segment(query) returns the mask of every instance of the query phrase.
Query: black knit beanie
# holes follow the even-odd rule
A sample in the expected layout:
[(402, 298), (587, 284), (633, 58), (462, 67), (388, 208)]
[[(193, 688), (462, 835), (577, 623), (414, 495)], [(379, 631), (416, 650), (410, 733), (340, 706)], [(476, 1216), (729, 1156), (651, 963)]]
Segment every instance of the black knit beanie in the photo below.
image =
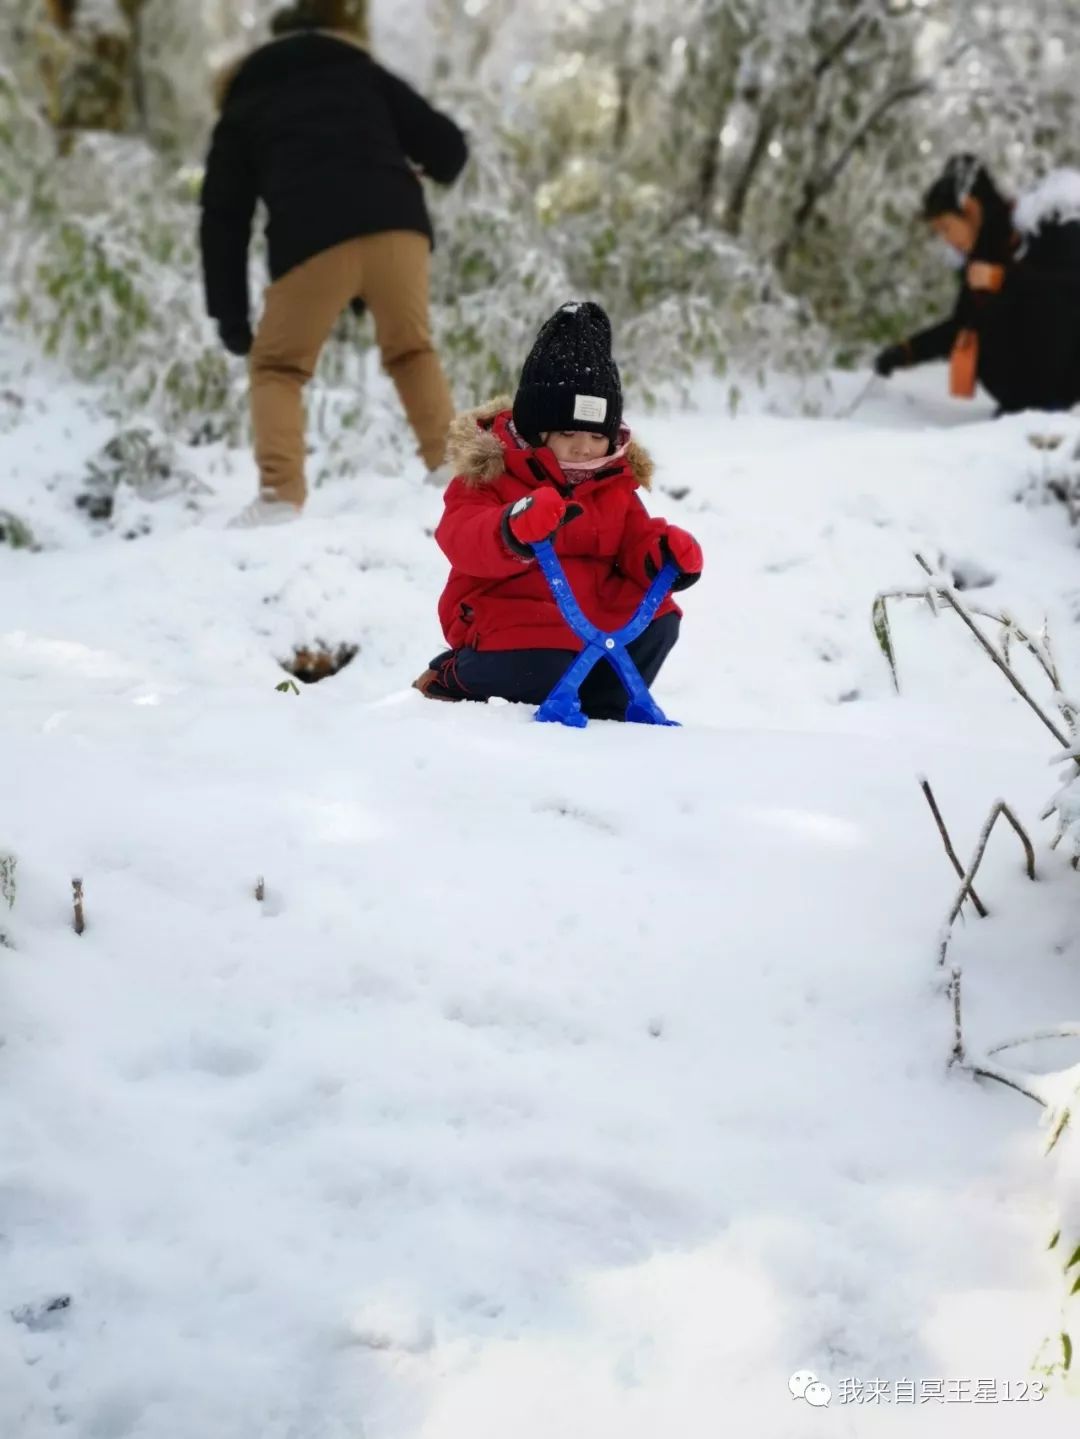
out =
[(540, 446), (542, 433), (557, 431), (583, 431), (604, 435), (615, 446), (622, 422), (623, 401), (620, 374), (612, 355), (612, 328), (604, 308), (592, 302), (564, 304), (542, 327), (523, 368), (513, 409), (513, 419), (519, 434), (531, 445)]

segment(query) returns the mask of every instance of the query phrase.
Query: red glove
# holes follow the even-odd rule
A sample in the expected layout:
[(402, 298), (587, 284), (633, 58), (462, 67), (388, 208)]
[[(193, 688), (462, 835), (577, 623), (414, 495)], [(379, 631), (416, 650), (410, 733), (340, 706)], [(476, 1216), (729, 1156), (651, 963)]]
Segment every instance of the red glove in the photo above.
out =
[(653, 552), (646, 559), (646, 572), (653, 578), (667, 562), (671, 562), (680, 570), (680, 576), (673, 586), (673, 590), (684, 590), (699, 580), (703, 566), (703, 555), (700, 545), (692, 535), (676, 526), (669, 526), (665, 534), (661, 536)]
[(553, 487), (545, 486), (507, 507), (503, 514), (503, 533), (510, 549), (522, 556), (532, 558), (534, 544), (551, 539), (562, 525), (582, 513), (581, 506), (569, 504)]

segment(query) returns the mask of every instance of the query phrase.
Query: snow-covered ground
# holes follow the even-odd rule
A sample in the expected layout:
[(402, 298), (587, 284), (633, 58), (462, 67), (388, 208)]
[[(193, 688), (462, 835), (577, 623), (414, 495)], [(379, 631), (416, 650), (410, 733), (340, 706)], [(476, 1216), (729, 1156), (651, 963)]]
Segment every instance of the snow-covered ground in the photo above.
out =
[[(113, 1439), (654, 1439), (658, 1435), (1073, 1434), (1076, 1405), (1058, 1387), (1041, 1405), (1016, 1400), (1043, 1340), (1060, 1328), (1061, 1261), (1045, 1249), (1069, 1192), (1027, 1099), (946, 1069), (953, 1034), (934, 944), (956, 886), (915, 778), (928, 774), (965, 858), (994, 798), (1006, 794), (1041, 839), (1039, 887), (1029, 885), (1010, 835), (995, 839), (978, 887), (993, 916), (957, 931), (972, 1049), (1074, 1017), (1080, 1007), (1080, 880), (1045, 847), (1053, 744), (953, 620), (913, 606), (893, 618), (904, 695), (896, 699), (869, 621), (875, 591), (919, 580), (913, 550), (995, 578), (977, 597), (1037, 624), (1048, 613), (1064, 672), (1080, 690), (1080, 568), (1063, 512), (1016, 502), (1040, 462), (1025, 436), (1047, 424), (939, 401), (940, 375), (881, 385), (849, 422), (701, 412), (639, 421), (662, 469), (653, 504), (701, 537), (708, 571), (686, 598), (683, 638), (657, 690), (681, 731), (542, 728), (520, 708), (429, 705), (407, 686), (440, 645), (434, 609), (445, 566), (430, 537), (441, 500), (419, 477), (370, 473), (319, 489), (301, 526), (240, 535), (222, 528), (254, 484), (248, 457), (207, 448), (184, 455), (211, 495), (123, 503), (116, 526), (101, 533), (71, 504), (75, 480), (112, 430), (80, 392), (8, 355), (0, 491), (46, 548), (0, 555), (0, 849), (18, 854), (18, 892), (0, 958), (0, 1435)], [(283, 695), (276, 660), (313, 638), (361, 645), (354, 665), (326, 684)], [(919, 1405), (842, 1403), (843, 1380), (915, 1381)], [(825, 1417), (787, 1391), (792, 1371), (811, 1370), (835, 1392)], [(70, 879), (85, 881), (86, 934), (70, 929)], [(978, 1379), (1000, 1384), (996, 1405), (972, 1402)]]

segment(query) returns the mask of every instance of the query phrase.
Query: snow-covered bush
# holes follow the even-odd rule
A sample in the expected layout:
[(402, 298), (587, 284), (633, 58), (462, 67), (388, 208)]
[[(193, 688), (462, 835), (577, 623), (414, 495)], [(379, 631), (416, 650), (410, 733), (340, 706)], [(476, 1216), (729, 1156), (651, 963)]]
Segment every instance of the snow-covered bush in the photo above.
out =
[[(950, 1063), (981, 1079), (995, 1080), (1027, 1096), (1042, 1106), (1047, 1155), (1053, 1155), (1059, 1170), (1059, 1227), (1050, 1244), (1052, 1250), (1061, 1249), (1065, 1283), (1060, 1323), (1045, 1341), (1035, 1362), (1036, 1372), (1074, 1389), (1077, 1381), (1072, 1368), (1074, 1340), (1080, 1340), (1080, 1062), (1052, 1070), (1019, 1056), (1035, 1053), (1048, 1042), (1080, 1040), (1080, 1024), (1070, 1020), (972, 1052), (965, 1036), (963, 1007), (964, 973), (961, 964), (949, 958), (954, 928), (968, 902), (984, 921), (989, 913), (974, 887), (992, 830), (999, 819), (1006, 819), (1022, 842), (1029, 880), (1037, 880), (1035, 847), (1014, 812), (1002, 800), (994, 803), (968, 868), (961, 865), (928, 781), (922, 784), (950, 860), (963, 879), (939, 937), (938, 964), (947, 981), (942, 988), (953, 1012), (953, 1046)], [(916, 600), (927, 602), (934, 615), (953, 613), (1057, 743), (1068, 766), (1062, 790), (1053, 798), (1043, 818), (1057, 817), (1057, 834), (1050, 848), (1067, 845), (1075, 868), (1080, 868), (1080, 704), (1067, 696), (1046, 627), (1026, 630), (1009, 615), (967, 604), (950, 577), (915, 556), (930, 581), (925, 588), (884, 592), (875, 599), (872, 619), (878, 643), (890, 667), (895, 688), (900, 692), (897, 658), (888, 615), (889, 601)], [(1063, 436), (1032, 436), (1045, 454), (1060, 447)], [(1038, 685), (1017, 661), (1022, 655), (1032, 662)]]
[(119, 487), (124, 484), (143, 499), (154, 500), (181, 494), (192, 496), (204, 492), (206, 487), (180, 464), (174, 445), (148, 428), (137, 427), (119, 432), (88, 463), (86, 476), (75, 504), (93, 520), (108, 520), (112, 516)]
[(538, 326), (567, 298), (594, 298), (611, 313), (624, 381), (630, 398), (643, 403), (682, 392), (691, 376), (704, 370), (737, 378), (776, 369), (802, 375), (818, 371), (831, 353), (829, 338), (806, 306), (789, 297), (770, 263), (753, 259), (744, 246), (690, 214), (673, 216), (660, 188), (607, 170), (603, 182), (555, 183), (547, 148), (530, 137), (544, 118), (545, 91), (533, 109), (527, 98), (507, 117), (498, 98), (449, 85), (437, 97), (460, 118), (473, 138), (473, 161), (460, 186), (433, 199), (439, 239), (435, 262), (434, 321), (455, 387), (464, 399), (481, 400), (512, 387)]
[(624, 238), (614, 223), (567, 224), (577, 243), (569, 265), (583, 293), (598, 295), (610, 308), (619, 338), (620, 356), (630, 388), (649, 398), (685, 381), (703, 369), (719, 375), (764, 377), (768, 369), (803, 375), (820, 370), (829, 353), (829, 339), (808, 308), (787, 294), (770, 266), (754, 261), (741, 246), (690, 216), (674, 224), (655, 209), (637, 216)]
[(101, 382), (117, 413), (150, 411), (190, 439), (238, 436), (244, 415), (243, 389), (202, 312), (196, 242), (197, 214), (192, 187), (140, 139), (82, 134), (66, 156), (57, 157), (38, 182), (35, 202), (11, 255), (15, 314), (80, 378)]
[(34, 536), (29, 526), (10, 510), (0, 509), (0, 545), (6, 545), (13, 549), (32, 549), (36, 546)]

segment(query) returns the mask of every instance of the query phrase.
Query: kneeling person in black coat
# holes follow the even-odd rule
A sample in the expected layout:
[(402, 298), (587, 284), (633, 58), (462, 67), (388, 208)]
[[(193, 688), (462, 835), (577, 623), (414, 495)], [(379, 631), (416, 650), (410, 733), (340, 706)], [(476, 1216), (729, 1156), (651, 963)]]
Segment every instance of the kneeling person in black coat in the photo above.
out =
[(1080, 175), (1075, 180), (1075, 211), (1061, 208), (1059, 197), (1069, 188), (1046, 181), (1045, 197), (1037, 190), (1017, 207), (1004, 197), (985, 167), (972, 155), (955, 156), (924, 196), (923, 217), (954, 254), (961, 273), (960, 294), (950, 318), (880, 353), (874, 365), (878, 374), (886, 377), (898, 368), (949, 358), (951, 394), (970, 399), (979, 382), (997, 402), (1000, 412), (1067, 409), (1080, 399)]

